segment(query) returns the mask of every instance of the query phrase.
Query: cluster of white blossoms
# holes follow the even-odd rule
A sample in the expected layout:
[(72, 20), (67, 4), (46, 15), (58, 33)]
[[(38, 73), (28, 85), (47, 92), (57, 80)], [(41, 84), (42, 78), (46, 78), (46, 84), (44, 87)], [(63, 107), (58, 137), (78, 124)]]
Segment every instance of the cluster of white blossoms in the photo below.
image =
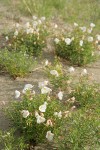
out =
[(56, 77), (60, 76), (59, 75), (59, 72), (58, 74), (57, 70), (52, 70), (51, 69), (50, 74)]
[[(45, 117), (44, 118), (44, 114), (46, 111), (48, 103), (46, 101), (41, 105), (39, 106), (38, 111), (36, 109), (35, 114), (35, 116), (37, 124), (40, 124), (46, 122), (46, 125), (49, 126), (53, 126), (53, 124), (51, 120), (49, 119), (48, 118), (47, 123)], [(48, 83), (48, 81), (42, 81), (44, 82), (40, 82), (39, 81), (38, 86), (41, 90), (41, 94), (46, 94), (52, 91), (50, 88), (46, 87), (46, 86)], [(30, 90), (32, 93), (32, 88), (35, 87), (31, 84), (26, 84), (24, 87), (24, 89), (22, 91), (23, 94), (26, 94), (27, 90)], [(47, 131), (46, 136), (47, 139), (50, 143), (53, 139), (54, 135), (51, 131)], [(29, 110), (23, 110), (21, 111), (22, 117), (26, 119), (31, 113), (30, 114)], [(15, 98), (18, 99), (20, 97), (21, 93), (17, 90), (15, 90)], [(59, 116), (60, 118), (60, 113)]]
[[(37, 124), (43, 124), (48, 127), (48, 126), (52, 127), (54, 126), (54, 122), (53, 119), (49, 118), (47, 119), (45, 116), (45, 114), (48, 108), (50, 100), (50, 96), (48, 95), (47, 97), (47, 101), (44, 101), (42, 105), (38, 106), (38, 107), (34, 112), (34, 116), (36, 119)], [(41, 91), (41, 94), (51, 94), (49, 93), (53, 90), (48, 87), (47, 86), (49, 82), (50, 81), (44, 80), (46, 81), (42, 81), (38, 83), (38, 86)], [(69, 111), (61, 112), (63, 111), (58, 111), (57, 113), (57, 111), (53, 113), (53, 117), (54, 116), (59, 119), (61, 119), (63, 116), (63, 114), (65, 118), (69, 116), (70, 114), (70, 112)], [(23, 94), (27, 94), (27, 92), (28, 90), (32, 92), (33, 94), (32, 88), (35, 86), (31, 84), (26, 84), (23, 89), (22, 92)], [(26, 119), (28, 117), (33, 114), (27, 109), (25, 109), (21, 111), (21, 113), (22, 117)], [(51, 131), (47, 131), (46, 135), (46, 139), (49, 141), (52, 141), (54, 137), (54, 135)], [(62, 100), (64, 95), (64, 92), (60, 90), (57, 95), (57, 98), (60, 100)], [(15, 92), (15, 98), (18, 99), (20, 97), (21, 93), (17, 90)], [(83, 76), (88, 74), (87, 70), (86, 69), (82, 69), (81, 74)], [(73, 97), (69, 99), (68, 98), (67, 102), (74, 103), (75, 101), (75, 97)], [(74, 67), (70, 67), (68, 70), (70, 73), (75, 71), (75, 68)], [(53, 71), (53, 75), (56, 75), (58, 72), (55, 70), (52, 70), (50, 71), (51, 75)], [(75, 109), (76, 108), (74, 105), (71, 109), (71, 111)]]
[[(43, 25), (46, 29), (46, 25), (44, 25), (44, 21), (47, 19), (45, 17), (41, 17), (39, 20), (36, 16), (33, 16), (33, 20), (30, 22), (26, 22), (25, 25), (21, 25), (18, 23), (15, 24), (14, 27), (15, 25), (15, 30), (13, 36), (15, 39), (19, 34), (21, 28), (21, 32), (22, 31), (27, 34), (34, 34), (39, 35), (40, 27), (40, 25)], [(5, 36), (6, 40), (7, 42), (9, 38), (6, 36), (6, 38)]]
[[(88, 29), (86, 26), (84, 26), (80, 27), (77, 23), (74, 23), (74, 26), (79, 28), (83, 33), (83, 35), (86, 31), (88, 34), (92, 34), (90, 33), (92, 32), (94, 27), (95, 27), (95, 24), (94, 23), (90, 23), (90, 25)], [(56, 37), (54, 40), (55, 44), (59, 44), (61, 42), (59, 41), (64, 41), (66, 45), (71, 45), (72, 41), (74, 41), (75, 37), (70, 38), (72, 37), (68, 38), (70, 37), (64, 38), (66, 37), (61, 37), (61, 39)], [(79, 44), (81, 47), (82, 47), (84, 43), (84, 39), (85, 37), (84, 35), (82, 39), (80, 39)], [(89, 36), (85, 39), (89, 42), (93, 42), (93, 40), (94, 40), (92, 36)], [(100, 40), (100, 36), (96, 36), (99, 37), (99, 41)]]

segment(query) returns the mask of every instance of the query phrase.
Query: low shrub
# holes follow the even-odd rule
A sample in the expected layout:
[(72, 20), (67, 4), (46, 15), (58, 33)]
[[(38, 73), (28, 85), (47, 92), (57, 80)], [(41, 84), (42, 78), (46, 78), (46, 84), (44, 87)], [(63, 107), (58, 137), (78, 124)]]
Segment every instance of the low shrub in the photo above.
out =
[(50, 94), (51, 90), (51, 89), (46, 86), (43, 86), (44, 81), (43, 83), (39, 83), (39, 85), (41, 92), (40, 94), (35, 94), (35, 91), (33, 91), (33, 85), (29, 84), (26, 84), (22, 92), (16, 91), (15, 90), (16, 98), (20, 100), (15, 101), (8, 110), (7, 113), (12, 121), (13, 124), (16, 129), (20, 131), (25, 138), (26, 143), (30, 144), (30, 142), (33, 146), (42, 143), (46, 143), (50, 142), (51, 144), (51, 146), (54, 142), (56, 146), (55, 140), (54, 140), (56, 136), (60, 135), (60, 131), (63, 124), (65, 120), (64, 117), (65, 115), (64, 110), (67, 110), (67, 107), (64, 108), (63, 104), (53, 96)]
[(11, 76), (15, 78), (18, 77), (23, 77), (29, 73), (31, 71), (35, 64), (35, 62), (33, 58), (29, 56), (22, 52), (18, 52), (14, 51), (11, 52), (7, 50), (1, 50), (0, 53), (0, 65), (3, 71), (4, 71), (8, 72)]
[(97, 106), (96, 106), (94, 111), (94, 107), (93, 109), (85, 110), (86, 111), (80, 110), (79, 111), (72, 113), (74, 114), (70, 116), (72, 117), (67, 118), (66, 123), (66, 127), (62, 134), (62, 138), (58, 139), (60, 138), (56, 139), (58, 140), (59, 150), (66, 150), (64, 149), (73, 150), (81, 150), (79, 149), (85, 150), (89, 149), (91, 150), (95, 149), (98, 150), (100, 145), (99, 136), (99, 130), (100, 126), (99, 121), (99, 113), (97, 114), (96, 112)]
[(58, 56), (68, 60), (73, 64), (80, 66), (85, 65), (95, 60), (96, 56), (95, 52), (97, 48), (96, 47), (96, 39), (93, 35), (93, 28), (96, 26), (92, 23), (91, 23), (89, 28), (83, 27), (79, 27), (78, 24), (75, 23), (75, 28), (69, 33), (65, 33), (55, 38), (54, 43), (55, 41), (55, 51), (57, 55)]
[(36, 19), (38, 18), (34, 16), (32, 21), (30, 22), (28, 22), (24, 25), (23, 26), (17, 23), (15, 27), (14, 31), (13, 31), (6, 36), (6, 48), (12, 51), (18, 51), (16, 52), (20, 51), (25, 52), (30, 55), (37, 56), (39, 56), (42, 52), (44, 45), (45, 47), (46, 42), (47, 30), (45, 21), (45, 17), (40, 18), (42, 19)]

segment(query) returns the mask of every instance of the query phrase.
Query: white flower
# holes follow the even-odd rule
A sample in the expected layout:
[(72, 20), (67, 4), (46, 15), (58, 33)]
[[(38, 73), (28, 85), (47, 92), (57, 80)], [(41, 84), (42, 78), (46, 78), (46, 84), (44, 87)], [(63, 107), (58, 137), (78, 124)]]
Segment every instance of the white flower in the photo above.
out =
[(20, 24), (19, 26), (19, 23), (16, 23), (15, 27), (16, 25), (16, 28), (19, 28)]
[(82, 75), (86, 75), (87, 73), (87, 69), (83, 69), (82, 71)]
[(73, 26), (78, 27), (78, 24), (76, 23), (73, 24), (75, 25)]
[(39, 115), (37, 115), (36, 119), (37, 117), (37, 123), (39, 124), (45, 122), (46, 119), (43, 117)]
[(44, 17), (45, 16), (41, 17), (41, 21), (45, 21), (47, 19)]
[(54, 41), (57, 45), (58, 44), (60, 40), (57, 38), (55, 38)]
[(33, 27), (36, 28), (38, 24), (38, 22), (36, 21), (33, 22)]
[(83, 46), (83, 40), (80, 40), (80, 44), (79, 42), (80, 46)]
[(32, 93), (34, 96), (36, 92), (33, 90)]
[(46, 94), (51, 92), (52, 90), (49, 88), (45, 86), (41, 89), (41, 94)]
[(95, 25), (94, 23), (90, 23), (90, 27), (92, 28), (96, 26)]
[(86, 27), (84, 26), (79, 28), (84, 32), (86, 32)]
[(42, 23), (42, 21), (40, 20), (38, 20), (38, 24), (41, 25)]
[(100, 41), (100, 35), (98, 35), (100, 34), (96, 35), (98, 41)]
[(14, 32), (14, 36), (17, 36), (18, 35), (18, 31), (17, 30)]
[(55, 23), (54, 28), (58, 28), (58, 25), (56, 24)]
[(67, 45), (71, 45), (70, 44), (72, 40), (69, 38), (65, 38), (65, 42)]
[(35, 16), (33, 16), (33, 20), (36, 20), (38, 18)]
[(10, 40), (9, 39), (8, 36), (5, 37), (6, 41)]
[(39, 115), (37, 111), (35, 111), (35, 117), (37, 118)]
[(23, 118), (27, 118), (29, 115), (30, 114), (28, 110), (23, 110), (21, 111)]
[(88, 29), (87, 32), (90, 33), (92, 32), (92, 28), (90, 29)]
[(72, 37), (71, 40), (72, 41), (76, 38)]
[(45, 66), (48, 66), (49, 62), (46, 58), (45, 62)]
[(26, 28), (29, 28), (30, 27), (30, 23), (28, 21), (25, 25)]
[(45, 101), (43, 105), (39, 106), (39, 110), (42, 112), (45, 112), (47, 107), (47, 102), (46, 103)]
[(55, 70), (51, 70), (50, 73), (51, 74), (57, 77), (59, 76), (58, 72)]
[(33, 87), (34, 86), (30, 84), (26, 84), (24, 87), (24, 88), (22, 92), (25, 93), (26, 93), (27, 90), (31, 90)]
[(26, 31), (27, 34), (32, 34), (34, 31), (34, 29), (32, 28), (27, 28)]
[(46, 87), (44, 86), (48, 85), (48, 81), (46, 80), (42, 82), (40, 82), (38, 83), (38, 87), (41, 88)]
[(61, 119), (62, 118), (62, 114), (61, 110), (58, 114), (58, 118)]
[(75, 71), (75, 68), (74, 67), (70, 67), (68, 70), (70, 73)]
[(20, 97), (20, 92), (17, 90), (15, 90), (15, 97), (16, 99)]
[(61, 111), (59, 112), (55, 112), (54, 115), (58, 117), (60, 120), (62, 117), (62, 112)]
[(60, 101), (61, 100), (63, 99), (63, 92), (61, 90), (57, 95)]
[(48, 141), (52, 141), (54, 136), (53, 132), (52, 134), (51, 131), (47, 131), (46, 136), (46, 137)]
[(94, 52), (92, 50), (91, 55), (94, 56)]
[(93, 41), (93, 37), (89, 36), (88, 38), (88, 42), (92, 42)]

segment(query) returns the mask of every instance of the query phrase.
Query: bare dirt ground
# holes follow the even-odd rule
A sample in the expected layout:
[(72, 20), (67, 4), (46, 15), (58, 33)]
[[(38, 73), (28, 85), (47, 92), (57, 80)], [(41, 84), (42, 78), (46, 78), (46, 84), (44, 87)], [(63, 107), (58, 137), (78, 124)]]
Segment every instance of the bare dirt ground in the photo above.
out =
[[(9, 128), (10, 124), (8, 120), (5, 117), (2, 111), (2, 108), (5, 108), (10, 101), (13, 100), (14, 100), (14, 91), (17, 90), (22, 90), (25, 84), (28, 83), (34, 84), (37, 85), (37, 82), (42, 81), (45, 79), (46, 79), (46, 77), (42, 69), (35, 71), (31, 73), (28, 77), (22, 79), (18, 78), (16, 80), (12, 79), (9, 75), (1, 73), (0, 76), (0, 129), (1, 129), (5, 130)], [(11, 29), (16, 22), (17, 21), (21, 21), (23, 24), (27, 19), (28, 21), (28, 18), (22, 17), (18, 14), (18, 16), (15, 12), (15, 14), (10, 11), (9, 8), (6, 7), (0, 4), (0, 34), (1, 34), (6, 31), (11, 30)], [(95, 80), (99, 83), (100, 83), (100, 60), (99, 60), (96, 62), (91, 64), (86, 67), (85, 67), (89, 73), (93, 73), (94, 75)], [(47, 59), (52, 60), (53, 56), (54, 55), (50, 54), (51, 53), (47, 54)], [(77, 73), (79, 73), (82, 68), (80, 68), (76, 67)], [(69, 67), (67, 63), (65, 65), (64, 63), (64, 68), (67, 69)], [(51, 47), (49, 45), (48, 50), (49, 52), (51, 48)], [(44, 59), (46, 57), (45, 55)], [(42, 64), (39, 65), (42, 66)], [(19, 18), (20, 16), (20, 20)], [(0, 43), (1, 43), (2, 41)]]

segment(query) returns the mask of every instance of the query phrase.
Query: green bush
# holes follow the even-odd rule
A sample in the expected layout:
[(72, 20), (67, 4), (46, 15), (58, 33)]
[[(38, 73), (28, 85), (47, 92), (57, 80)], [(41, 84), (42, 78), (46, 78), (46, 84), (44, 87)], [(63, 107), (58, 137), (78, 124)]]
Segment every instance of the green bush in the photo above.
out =
[(100, 126), (99, 119), (99, 114), (96, 113), (96, 110), (94, 110), (94, 107), (92, 110), (87, 110), (83, 111), (81, 110), (76, 113), (75, 111), (72, 116), (68, 118), (67, 119), (66, 124), (66, 128), (64, 131), (63, 129), (62, 138), (56, 140), (58, 140), (59, 150), (67, 150), (65, 149), (72, 150), (81, 150), (79, 149), (86, 150), (91, 150), (96, 149), (94, 150), (99, 150), (100, 145), (99, 136), (99, 130)]
[(1, 50), (0, 53), (0, 65), (2, 70), (8, 72), (11, 76), (15, 78), (18, 77), (23, 77), (29, 73), (31, 71), (35, 64), (35, 61), (29, 56), (22, 52), (15, 52), (13, 51), (11, 52), (7, 50)]
[(55, 51), (58, 56), (68, 60), (73, 64), (75, 64), (79, 66), (85, 65), (93, 61), (94, 59), (95, 61), (96, 55), (95, 56), (96, 47), (95, 40), (93, 36), (93, 27), (96, 25), (92, 24), (91, 23), (89, 28), (83, 27), (78, 27), (78, 24), (75, 23), (76, 27), (69, 33), (64, 33), (64, 35), (61, 35), (56, 38), (55, 38), (54, 42), (55, 40)]
[(26, 24), (25, 25), (21, 25), (17, 23), (13, 32), (9, 33), (7, 37), (6, 35), (6, 48), (12, 51), (16, 51), (18, 52), (20, 51), (25, 52), (30, 55), (37, 56), (39, 56), (41, 54), (46, 42), (47, 29), (46, 28), (46, 23), (44, 23), (45, 20), (42, 19), (45, 19), (45, 18), (41, 19), (41, 20), (39, 19), (34, 19), (30, 22), (26, 22)]
[[(64, 120), (64, 109), (67, 110), (63, 106), (58, 100), (51, 96), (47, 94), (37, 94), (35, 96), (32, 90), (33, 89), (27, 89), (25, 85), (24, 91), (25, 89), (26, 88), (26, 92), (25, 90), (23, 95), (21, 92), (21, 100), (19, 101), (15, 101), (8, 110), (7, 112), (9, 117), (13, 122), (14, 127), (20, 131), (25, 139), (26, 143), (32, 143), (34, 147), (34, 144), (37, 144), (49, 142), (53, 143), (56, 141), (54, 140), (56, 136), (60, 135), (60, 130), (63, 124)], [(46, 87), (42, 87), (44, 88), (40, 90), (42, 90)], [(47, 134), (48, 132), (48, 136)]]

